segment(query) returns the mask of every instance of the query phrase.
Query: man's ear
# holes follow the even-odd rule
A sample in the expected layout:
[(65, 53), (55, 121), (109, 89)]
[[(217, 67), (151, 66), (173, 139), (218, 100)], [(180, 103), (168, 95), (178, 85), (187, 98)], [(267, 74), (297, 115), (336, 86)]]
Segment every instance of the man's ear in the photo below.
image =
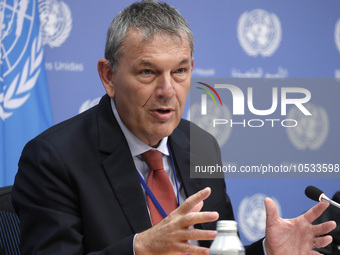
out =
[(98, 72), (103, 85), (107, 94), (112, 98), (113, 98), (115, 93), (113, 81), (113, 72), (111, 69), (109, 61), (106, 59), (100, 59), (97, 66)]

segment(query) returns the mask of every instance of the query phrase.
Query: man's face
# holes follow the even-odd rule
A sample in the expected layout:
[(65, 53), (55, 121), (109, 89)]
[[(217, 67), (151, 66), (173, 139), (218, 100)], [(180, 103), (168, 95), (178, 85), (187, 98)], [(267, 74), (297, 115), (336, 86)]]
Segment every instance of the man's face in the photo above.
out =
[(179, 123), (184, 109), (186, 99), (190, 88), (191, 74), (193, 66), (193, 61), (190, 48), (188, 41), (184, 36), (182, 40), (162, 34), (156, 34), (149, 40), (144, 43), (143, 38), (137, 30), (130, 30), (123, 44), (123, 50), (116, 70), (114, 71), (112, 79), (112, 90), (109, 96), (113, 97), (120, 117), (129, 130), (138, 138), (145, 143), (151, 146), (157, 146), (160, 140), (165, 137), (170, 135)]

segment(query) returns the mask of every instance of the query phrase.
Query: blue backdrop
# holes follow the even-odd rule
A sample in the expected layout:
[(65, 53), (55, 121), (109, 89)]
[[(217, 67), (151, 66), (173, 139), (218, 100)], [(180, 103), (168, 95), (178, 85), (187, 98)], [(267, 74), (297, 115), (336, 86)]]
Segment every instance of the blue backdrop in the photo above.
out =
[[(178, 9), (188, 20), (195, 37), (195, 65), (193, 77), (198, 79), (221, 78), (340, 78), (340, 2), (335, 0), (325, 1), (320, 0), (278, 1), (261, 0), (257, 1), (204, 0), (167, 1)], [(45, 64), (54, 124), (64, 120), (97, 103), (99, 98), (105, 93), (97, 73), (97, 61), (104, 56), (104, 47), (107, 28), (115, 15), (133, 1), (82, 1), (38, 0), (45, 53)], [(331, 197), (340, 187), (338, 178), (283, 178), (226, 178), (227, 188), (233, 204), (243, 243), (246, 244), (263, 235), (264, 223), (263, 196), (273, 197), (277, 201), (282, 217), (296, 217), (316, 203), (304, 197), (304, 190), (307, 185), (315, 185), (321, 188)], [(339, 163), (339, 114), (330, 113), (326, 111), (340, 111), (339, 103), (334, 102), (339, 95), (339, 90), (325, 86), (322, 90), (324, 94), (316, 92), (312, 93), (313, 99), (320, 97), (314, 104), (321, 105), (327, 101), (327, 107), (323, 106), (330, 121), (327, 133), (321, 133), (326, 138), (317, 144), (312, 138), (308, 145), (296, 145), (286, 132), (272, 134), (268, 131), (260, 135), (249, 129), (245, 129), (239, 132), (231, 132), (222, 149), (223, 161), (240, 165), (245, 158), (248, 165), (254, 164), (252, 155), (256, 155), (258, 161), (283, 157), (281, 163), (300, 162), (297, 155), (303, 155), (304, 163), (317, 157), (321, 151), (325, 155), (329, 153), (334, 161), (330, 162), (328, 158), (319, 158), (317, 163)], [(308, 126), (301, 131), (306, 136), (320, 136), (319, 131), (308, 130)], [(267, 143), (275, 136), (275, 146)], [(189, 103), (183, 116), (186, 117), (189, 110)], [(326, 95), (332, 95), (332, 99), (328, 100)]]

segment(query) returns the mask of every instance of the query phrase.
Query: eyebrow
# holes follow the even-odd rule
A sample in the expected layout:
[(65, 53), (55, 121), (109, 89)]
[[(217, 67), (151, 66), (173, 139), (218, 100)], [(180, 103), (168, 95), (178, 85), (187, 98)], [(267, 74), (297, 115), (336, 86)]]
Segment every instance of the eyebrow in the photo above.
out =
[(179, 64), (179, 65), (186, 64), (191, 62), (191, 60), (186, 58), (187, 59), (183, 59)]
[[(150, 67), (155, 67), (155, 66), (152, 62), (145, 60), (141, 60), (139, 64), (143, 66)], [(177, 64), (180, 65), (181, 65), (189, 63), (191, 61), (187, 58), (186, 58), (182, 60)]]
[(139, 64), (143, 66), (152, 67), (155, 65), (150, 62), (151, 61), (142, 60), (141, 60)]

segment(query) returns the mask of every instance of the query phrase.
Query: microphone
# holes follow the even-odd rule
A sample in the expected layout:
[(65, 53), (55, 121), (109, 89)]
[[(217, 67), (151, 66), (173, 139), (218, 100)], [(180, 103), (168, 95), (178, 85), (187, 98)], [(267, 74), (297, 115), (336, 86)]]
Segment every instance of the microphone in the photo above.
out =
[(324, 192), (317, 188), (313, 186), (308, 186), (305, 190), (305, 195), (309, 198), (313, 200), (318, 202), (320, 201), (327, 202), (339, 208), (340, 208), (340, 204), (332, 200), (325, 195)]

